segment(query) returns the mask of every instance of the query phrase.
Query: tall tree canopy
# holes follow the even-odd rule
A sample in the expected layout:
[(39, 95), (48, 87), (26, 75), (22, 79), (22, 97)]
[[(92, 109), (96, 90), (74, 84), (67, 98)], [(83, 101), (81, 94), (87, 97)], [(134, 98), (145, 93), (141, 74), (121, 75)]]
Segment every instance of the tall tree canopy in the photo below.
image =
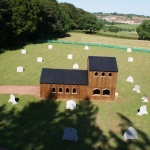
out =
[(21, 43), (32, 42), (37, 40), (38, 39), (42, 39), (51, 37), (51, 35), (57, 35), (61, 33), (66, 33), (70, 30), (81, 29), (85, 30), (89, 30), (90, 32), (99, 30), (101, 28), (101, 24), (94, 15), (83, 10), (75, 7), (74, 5), (67, 3), (58, 3), (57, 0), (1, 0), (0, 3), (0, 43), (1, 47), (9, 46), (17, 46)]
[(139, 39), (146, 40), (150, 40), (150, 20), (144, 20), (137, 28), (136, 30), (139, 36)]

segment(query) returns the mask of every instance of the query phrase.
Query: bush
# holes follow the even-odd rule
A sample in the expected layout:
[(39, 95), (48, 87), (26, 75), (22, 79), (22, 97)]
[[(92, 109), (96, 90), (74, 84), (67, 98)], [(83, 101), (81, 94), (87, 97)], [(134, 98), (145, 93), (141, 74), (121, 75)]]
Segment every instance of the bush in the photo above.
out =
[(116, 32), (116, 34), (119, 30), (119, 28), (115, 26), (111, 26), (107, 29), (111, 32)]

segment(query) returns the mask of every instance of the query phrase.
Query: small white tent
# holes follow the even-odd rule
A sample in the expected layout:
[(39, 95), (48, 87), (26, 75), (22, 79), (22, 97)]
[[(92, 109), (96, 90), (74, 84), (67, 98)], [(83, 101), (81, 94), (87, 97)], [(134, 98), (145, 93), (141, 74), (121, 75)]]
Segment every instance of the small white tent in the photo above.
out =
[(10, 94), (10, 99), (7, 101), (10, 102), (13, 104), (17, 104), (17, 102), (15, 100), (15, 96), (12, 94)]
[(66, 109), (71, 109), (72, 110), (76, 109), (76, 102), (72, 100), (68, 100), (66, 103)]
[(26, 49), (22, 49), (21, 52), (22, 54), (26, 54)]
[(79, 67), (79, 66), (76, 62), (73, 66), (74, 69), (78, 69)]
[(23, 72), (23, 67), (22, 66), (18, 66), (17, 68), (17, 72)]
[(37, 60), (37, 62), (42, 62), (43, 60), (43, 58), (42, 57), (38, 57)]
[(131, 52), (133, 50), (131, 48), (127, 48), (127, 52)]
[(130, 127), (124, 132), (123, 137), (124, 140), (133, 139), (137, 139), (138, 140), (137, 132), (136, 131), (133, 127)]
[(85, 45), (84, 50), (89, 50), (89, 48), (90, 47), (86, 46)]
[(48, 45), (48, 49), (52, 49), (53, 47), (53, 45)]
[(71, 59), (73, 58), (73, 55), (72, 54), (68, 54), (68, 57), (66, 58)]
[(148, 114), (147, 109), (146, 111), (147, 106), (143, 105), (144, 106), (141, 106), (138, 113), (137, 114), (137, 115), (142, 116), (144, 114)]
[(141, 98), (142, 100), (142, 102), (149, 102), (146, 96), (145, 96)]
[(133, 57), (128, 57), (128, 62), (133, 62), (134, 58), (133, 60)]
[(133, 91), (137, 91), (135, 92), (139, 93), (141, 92), (140, 89), (139, 85), (135, 85), (135, 88), (134, 86)]
[(133, 83), (134, 81), (132, 76), (130, 76), (125, 80), (128, 82), (129, 82)]

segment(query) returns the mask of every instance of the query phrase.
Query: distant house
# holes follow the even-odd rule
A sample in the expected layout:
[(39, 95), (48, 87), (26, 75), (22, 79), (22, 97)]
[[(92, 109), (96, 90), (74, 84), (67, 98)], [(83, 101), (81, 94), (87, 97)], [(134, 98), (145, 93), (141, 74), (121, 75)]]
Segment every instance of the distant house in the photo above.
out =
[(43, 98), (48, 98), (53, 97), (59, 99), (78, 99), (87, 100), (85, 99), (92, 100), (114, 100), (115, 98), (115, 94), (117, 78), (118, 69), (116, 59), (115, 57), (105, 57), (93, 56), (89, 56), (88, 59), (87, 70), (81, 70), (65, 69), (61, 69), (43, 68), (41, 73), (40, 84), (40, 97)]

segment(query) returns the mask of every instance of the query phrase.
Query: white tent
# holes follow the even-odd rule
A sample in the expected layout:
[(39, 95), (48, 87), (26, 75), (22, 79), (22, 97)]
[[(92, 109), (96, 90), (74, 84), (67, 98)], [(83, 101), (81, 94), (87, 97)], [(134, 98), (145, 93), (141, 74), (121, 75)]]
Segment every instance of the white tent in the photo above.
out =
[(76, 62), (73, 66), (74, 69), (78, 69), (79, 67), (79, 66)]
[(128, 82), (129, 82), (133, 83), (134, 81), (132, 76), (130, 76), (125, 80)]
[(8, 102), (12, 102), (12, 104), (17, 104), (17, 102), (15, 100), (15, 96), (12, 94), (10, 94), (10, 100), (9, 98)]
[(140, 89), (139, 85), (135, 85), (135, 88), (134, 86), (133, 91), (137, 91), (135, 92), (139, 93), (141, 92)]
[(124, 140), (133, 139), (137, 139), (138, 140), (137, 132), (136, 131), (133, 127), (130, 127), (124, 132), (123, 137)]
[(72, 59), (73, 57), (73, 55), (72, 54), (68, 54), (68, 59)]
[(42, 62), (43, 60), (43, 58), (42, 57), (38, 57), (37, 60), (37, 62)]
[(26, 49), (22, 49), (21, 52), (22, 54), (26, 54)]
[(128, 57), (128, 62), (133, 62), (134, 59), (132, 57)]
[(133, 50), (131, 48), (127, 48), (127, 52), (131, 52)]
[(53, 47), (53, 45), (48, 45), (48, 49), (52, 49)]
[(62, 142), (64, 140), (68, 140), (77, 142), (78, 138), (77, 134), (77, 130), (71, 127), (68, 127), (64, 129), (64, 132), (62, 138)]
[(145, 96), (141, 98), (142, 100), (142, 102), (149, 102), (146, 96)]
[(76, 109), (76, 102), (72, 100), (68, 100), (66, 103), (66, 109), (71, 109), (72, 110)]
[(23, 72), (23, 67), (22, 66), (18, 66), (17, 68), (17, 72)]
[(89, 47), (87, 46), (84, 47), (85, 50), (89, 50)]
[(143, 105), (144, 106), (141, 106), (138, 113), (137, 114), (137, 115), (142, 116), (144, 114), (148, 114), (147, 109), (146, 111), (147, 106)]

